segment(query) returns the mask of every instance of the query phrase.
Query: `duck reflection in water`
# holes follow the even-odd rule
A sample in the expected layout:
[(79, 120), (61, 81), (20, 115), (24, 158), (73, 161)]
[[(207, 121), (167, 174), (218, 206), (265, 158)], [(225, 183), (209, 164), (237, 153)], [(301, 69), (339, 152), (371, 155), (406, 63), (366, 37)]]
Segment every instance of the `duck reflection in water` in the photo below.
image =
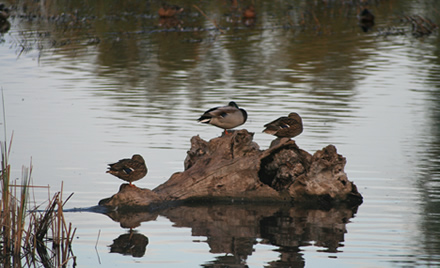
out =
[(119, 222), (122, 228), (129, 228), (128, 233), (122, 234), (117, 238), (113, 240), (113, 244), (110, 247), (110, 253), (119, 253), (123, 255), (130, 255), (134, 257), (140, 257), (144, 256), (149, 240), (146, 236), (133, 230), (136, 227), (140, 226), (141, 222), (153, 221), (157, 219), (158, 213), (138, 212), (126, 212), (122, 213), (117, 211), (110, 211), (105, 214), (115, 222)]
[(124, 255), (130, 255), (134, 257), (143, 257), (145, 254), (147, 246), (149, 242), (149, 238), (144, 235), (130, 229), (128, 233), (120, 235), (119, 237), (113, 240), (113, 244), (110, 247), (110, 253), (118, 253)]

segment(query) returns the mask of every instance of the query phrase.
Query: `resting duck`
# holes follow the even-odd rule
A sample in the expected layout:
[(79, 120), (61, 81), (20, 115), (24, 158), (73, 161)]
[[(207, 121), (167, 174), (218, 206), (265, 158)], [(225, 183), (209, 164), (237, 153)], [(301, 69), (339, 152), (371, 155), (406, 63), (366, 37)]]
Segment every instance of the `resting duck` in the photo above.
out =
[(163, 4), (161, 8), (159, 9), (158, 13), (161, 18), (169, 18), (173, 17), (178, 14), (182, 12), (184, 9), (176, 5), (173, 5)]
[(231, 101), (227, 106), (215, 107), (208, 110), (197, 120), (202, 123), (211, 124), (220, 128), (224, 129), (226, 134), (228, 133), (227, 129), (232, 129), (245, 123), (247, 119), (247, 112), (243, 109), (238, 107), (238, 106), (235, 102)]
[(365, 8), (366, 9), (363, 9), (361, 13), (359, 15), (359, 20), (362, 22), (374, 22), (375, 17), (369, 10)]
[(255, 24), (256, 18), (256, 13), (255, 9), (253, 5), (252, 5), (250, 6), (249, 6), (243, 11), (242, 16), (242, 21), (244, 25), (248, 26), (252, 26)]
[(374, 23), (375, 17), (367, 8), (363, 9), (361, 13), (358, 15), (359, 19), (360, 26), (364, 32), (366, 32), (374, 26), (375, 22)]
[(4, 22), (5, 21), (9, 18), (10, 14), (10, 10), (4, 5), (6, 4), (0, 3), (0, 22)]
[(302, 133), (303, 129), (302, 120), (300, 116), (296, 113), (292, 112), (286, 117), (281, 117), (271, 122), (264, 125), (265, 129), (262, 131), (265, 133), (277, 136), (279, 138), (283, 137), (287, 137), (292, 138)]
[(256, 17), (256, 13), (255, 9), (253, 5), (249, 6), (244, 10), (244, 11), (242, 15), (244, 19), (254, 19)]
[(129, 182), (130, 186), (134, 186), (131, 182), (136, 181), (142, 178), (147, 174), (148, 170), (144, 160), (142, 156), (138, 154), (134, 154), (131, 159), (122, 159), (115, 163), (109, 165), (109, 170), (105, 173), (109, 173), (125, 181)]

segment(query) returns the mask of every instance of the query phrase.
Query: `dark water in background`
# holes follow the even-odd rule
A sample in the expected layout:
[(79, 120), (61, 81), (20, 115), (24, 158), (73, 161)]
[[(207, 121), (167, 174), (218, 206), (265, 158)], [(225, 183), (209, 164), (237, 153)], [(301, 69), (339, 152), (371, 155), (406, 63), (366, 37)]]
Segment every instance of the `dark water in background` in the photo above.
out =
[[(7, 141), (13, 135), (11, 162), (15, 177), (21, 177), (21, 165), (28, 165), (32, 156), (34, 185), (50, 185), (52, 193), (59, 190), (63, 181), (64, 195), (75, 193), (66, 206), (70, 208), (90, 207), (117, 191), (121, 182), (105, 173), (107, 163), (139, 153), (146, 159), (150, 173), (135, 185), (151, 189), (164, 182), (175, 172), (183, 170), (183, 163), (191, 136), (198, 135), (207, 140), (220, 134), (220, 129), (196, 123), (196, 118), (207, 109), (234, 100), (248, 111), (249, 119), (243, 127), (255, 133), (255, 140), (264, 150), (274, 137), (261, 133), (263, 124), (295, 110), (303, 117), (305, 130), (296, 140), (301, 148), (311, 152), (333, 143), (347, 159), (346, 171), (365, 199), (356, 212), (344, 209), (325, 211), (285, 207), (221, 206), (179, 207), (157, 215), (141, 214), (124, 216), (89, 213), (67, 213), (67, 218), (78, 230), (73, 246), (79, 267), (130, 267), (135, 266), (178, 267), (263, 267), (403, 267), (440, 265), (440, 99), (440, 70), (438, 29), (432, 35), (416, 37), (410, 20), (418, 15), (438, 23), (439, 1), (370, 1), (368, 8), (376, 15), (375, 25), (368, 33), (361, 30), (356, 19), (361, 4), (354, 1), (256, 1), (257, 20), (248, 27), (228, 1), (174, 1), (186, 9), (176, 20), (162, 21), (157, 15), (160, 4), (153, 1), (93, 1), (86, 4), (69, 1), (22, 1), (9, 19), (12, 28), (0, 38), (0, 81), (5, 98)], [(124, 252), (124, 242), (131, 226), (136, 226), (132, 256), (108, 252)], [(35, 189), (36, 203), (47, 199), (47, 190)], [(202, 9), (209, 19), (200, 14), (193, 4)], [(212, 21), (226, 31), (222, 35)], [(249, 4), (239, 1), (241, 8)]]

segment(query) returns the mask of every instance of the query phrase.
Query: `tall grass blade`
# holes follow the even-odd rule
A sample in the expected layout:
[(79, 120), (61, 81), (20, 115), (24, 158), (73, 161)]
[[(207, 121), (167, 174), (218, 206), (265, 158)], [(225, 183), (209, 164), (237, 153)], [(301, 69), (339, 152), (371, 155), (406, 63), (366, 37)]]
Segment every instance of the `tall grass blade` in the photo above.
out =
[[(65, 267), (72, 259), (74, 268), (76, 265), (76, 258), (72, 251), (71, 245), (76, 229), (72, 230), (71, 223), (67, 228), (63, 212), (63, 206), (72, 195), (63, 203), (62, 198), (62, 191), (55, 194), (53, 198), (48, 198), (49, 204), (43, 212), (37, 210), (39, 206), (35, 205), (35, 199), (33, 209), (29, 210), (30, 201), (29, 203), (30, 190), (39, 186), (31, 186), (32, 176), (32, 160), (29, 168), (25, 167), (22, 168), (22, 178), (20, 184), (17, 182), (11, 184), (10, 175), (11, 168), (9, 162), (9, 158), (13, 135), (12, 133), (9, 145), (9, 148), (5, 140), (0, 142), (1, 156), (0, 185), (1, 189), (0, 210), (0, 267), (21, 267), (25, 266), (30, 267)], [(1, 88), (3, 107), (4, 133), (6, 141), (6, 122), (3, 88)]]

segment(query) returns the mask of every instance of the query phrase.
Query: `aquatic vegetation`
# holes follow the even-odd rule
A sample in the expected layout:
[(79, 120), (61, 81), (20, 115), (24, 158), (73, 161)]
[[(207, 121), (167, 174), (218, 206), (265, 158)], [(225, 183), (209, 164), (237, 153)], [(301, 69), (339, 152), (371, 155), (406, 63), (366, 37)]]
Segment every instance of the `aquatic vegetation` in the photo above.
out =
[[(32, 164), (28, 167), (22, 167), (22, 177), (21, 181), (18, 185), (16, 180), (12, 180), (10, 175), (11, 167), (8, 160), (9, 159), (12, 137), (11, 142), (7, 145), (6, 141), (1, 142), (1, 161), (0, 180), (1, 194), (0, 206), (1, 210), (0, 215), (0, 267), (42, 267), (66, 267), (67, 263), (72, 263), (75, 268), (75, 259), (71, 247), (72, 242), (76, 229), (73, 229), (71, 224), (66, 224), (63, 211), (62, 191), (55, 194), (52, 199), (49, 199), (46, 208), (40, 209), (38, 205), (30, 209), (30, 190), (35, 187), (31, 185)], [(71, 197), (69, 196), (66, 201)]]

